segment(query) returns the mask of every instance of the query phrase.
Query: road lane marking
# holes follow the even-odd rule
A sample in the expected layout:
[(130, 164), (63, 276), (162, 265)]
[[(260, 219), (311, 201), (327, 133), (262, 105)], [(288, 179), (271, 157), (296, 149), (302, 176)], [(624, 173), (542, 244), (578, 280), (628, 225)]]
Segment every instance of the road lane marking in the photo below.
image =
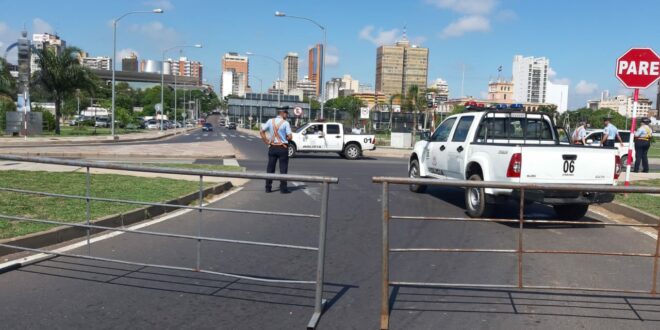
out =
[[(130, 230), (136, 230), (163, 222), (180, 216), (193, 211), (199, 211), (192, 209), (181, 209), (183, 210), (174, 211), (152, 220), (123, 228)], [(22, 264), (22, 267), (30, 265), (52, 257), (52, 254), (42, 253), (10, 261), (0, 264), (0, 270), (10, 267), (17, 264)], [(230, 196), (243, 190), (243, 187), (237, 187), (214, 198), (203, 204), (203, 206), (207, 206)], [(75, 243), (53, 250), (56, 253), (61, 253), (70, 251), (82, 247), (86, 246), (87, 242), (83, 237), (82, 241)], [(109, 233), (94, 237), (90, 239), (90, 244), (116, 237), (126, 233), (127, 232), (118, 232), (114, 231)]]
[(311, 187), (310, 188), (309, 183), (306, 183), (293, 181), (289, 183), (298, 188), (315, 201), (319, 201), (321, 193), (320, 192), (320, 188), (318, 187)]
[[(597, 214), (605, 218), (607, 222), (613, 223), (634, 224), (643, 224), (633, 219), (632, 219), (612, 213), (601, 207), (596, 206), (594, 207), (590, 207), (589, 211)], [(647, 227), (627, 227), (633, 230), (646, 235), (656, 240), (658, 239), (658, 233), (655, 228)]]
[(221, 135), (224, 139), (225, 137), (226, 139), (227, 135), (223, 133)]

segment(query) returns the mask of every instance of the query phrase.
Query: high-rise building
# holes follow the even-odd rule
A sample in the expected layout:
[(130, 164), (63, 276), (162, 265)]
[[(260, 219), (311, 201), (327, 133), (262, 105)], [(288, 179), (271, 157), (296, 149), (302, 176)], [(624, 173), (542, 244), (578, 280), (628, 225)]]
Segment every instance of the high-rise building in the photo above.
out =
[[(618, 95), (608, 99), (594, 100), (587, 101), (587, 107), (594, 110), (606, 108), (616, 111), (621, 115), (630, 118), (632, 114), (634, 100), (632, 96), (626, 95)], [(637, 117), (647, 117), (651, 110), (652, 101), (645, 97), (641, 96), (638, 98)]]
[(387, 95), (401, 94), (405, 95), (410, 86), (416, 85), (422, 90), (427, 86), (428, 74), (428, 58), (429, 52), (428, 48), (419, 47), (415, 45), (411, 45), (404, 32), (403, 38), (392, 45), (385, 45), (381, 46), (377, 49), (376, 68), (376, 91), (381, 92)]
[(297, 95), (301, 99), (317, 99), (316, 88), (316, 84), (310, 80), (308, 76), (304, 76), (303, 80), (298, 80), (297, 84), (295, 89), (291, 90), (290, 95)]
[(122, 60), (122, 71), (134, 72), (138, 72), (139, 67), (138, 62), (138, 58), (136, 54), (135, 53), (131, 53), (130, 55), (125, 56)]
[(512, 68), (513, 72), (514, 94), (513, 96), (515, 101), (523, 103), (546, 103), (547, 95), (549, 59), (542, 57), (524, 57), (521, 55), (515, 55)]
[(317, 97), (322, 95), (323, 69), (323, 44), (316, 44), (315, 46), (309, 49), (308, 58), (308, 79), (314, 83), (315, 87), (315, 93)]
[(165, 62), (169, 62), (171, 74), (179, 76), (194, 77), (198, 78), (199, 85), (202, 83), (203, 75), (202, 77), (203, 70), (203, 66), (200, 62), (188, 60), (186, 57), (181, 57), (177, 60), (169, 59)]
[[(247, 56), (243, 56), (235, 52), (230, 52), (225, 54), (224, 54), (221, 60), (221, 65), (223, 74), (227, 71), (232, 71), (232, 81), (236, 83), (232, 89), (238, 93), (239, 87), (238, 89), (239, 84), (244, 87), (244, 91), (242, 94), (250, 90), (249, 79), (249, 60)], [(237, 81), (238, 78), (241, 81)], [(224, 80), (222, 83), (224, 86)]]
[(92, 69), (103, 70), (112, 70), (112, 58), (105, 56), (100, 56), (96, 57), (84, 56), (79, 59), (81, 64), (85, 67)]
[[(59, 54), (66, 46), (66, 42), (57, 35), (53, 35), (48, 33), (41, 34), (32, 34), (32, 45), (36, 50), (49, 49), (53, 50)], [(34, 72), (41, 69), (38, 62), (38, 56), (33, 52), (31, 56), (31, 71)]]
[(569, 85), (552, 83), (550, 80), (547, 84), (546, 103), (557, 105), (557, 110), (559, 113), (563, 113), (568, 110), (568, 97)]
[(333, 78), (326, 82), (326, 100), (334, 99), (340, 96), (344, 91), (344, 94), (351, 94), (359, 92), (360, 88), (360, 85), (358, 80), (353, 79), (350, 75), (346, 74), (341, 78)]
[(292, 90), (296, 88), (299, 72), (299, 59), (297, 53), (289, 52), (284, 58), (283, 64), (284, 68), (284, 92), (287, 94)]

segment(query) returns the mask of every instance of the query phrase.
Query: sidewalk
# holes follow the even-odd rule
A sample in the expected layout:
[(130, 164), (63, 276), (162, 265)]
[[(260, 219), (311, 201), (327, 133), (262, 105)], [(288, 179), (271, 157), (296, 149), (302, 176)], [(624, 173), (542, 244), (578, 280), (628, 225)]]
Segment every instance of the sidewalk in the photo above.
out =
[(16, 147), (9, 147), (0, 149), (0, 153), (5, 154), (36, 156), (80, 158), (93, 158), (114, 159), (137, 158), (175, 158), (198, 159), (202, 158), (206, 159), (211, 158), (222, 159), (235, 157), (235, 152), (233, 147), (228, 141), (209, 141), (207, 142), (173, 143), (145, 144), (115, 145), (111, 144), (86, 145), (80, 146), (76, 145), (68, 146), (62, 145), (26, 148)]
[[(48, 136), (26, 137), (14, 137), (0, 136), (0, 146), (30, 146), (44, 144), (53, 145), (80, 144), (87, 143), (94, 144), (119, 142), (130, 142), (149, 141), (172, 137), (175, 133), (174, 129), (167, 130), (162, 133), (157, 130), (145, 130), (139, 133), (124, 134), (116, 135), (113, 141), (110, 135), (86, 136)], [(177, 129), (178, 134), (198, 128), (188, 129)]]

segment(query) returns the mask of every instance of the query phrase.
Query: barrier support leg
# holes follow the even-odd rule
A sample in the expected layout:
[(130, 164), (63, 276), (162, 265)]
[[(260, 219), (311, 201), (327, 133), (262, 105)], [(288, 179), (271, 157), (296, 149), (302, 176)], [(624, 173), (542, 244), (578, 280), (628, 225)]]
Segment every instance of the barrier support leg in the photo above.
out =
[[(203, 177), (201, 174), (199, 177), (199, 206), (197, 223), (198, 227), (198, 237), (202, 237), (202, 213), (203, 211), (201, 207), (203, 206), (203, 189), (204, 191), (203, 182)], [(196, 269), (199, 270), (201, 269), (201, 240), (198, 238), (197, 243)]]
[[(91, 188), (90, 169), (89, 165), (86, 168), (86, 225), (89, 227), (91, 219), (91, 202), (90, 198), (91, 194)], [(90, 232), (90, 228), (88, 227), (86, 230), (86, 237), (87, 249), (88, 255), (91, 255)]]
[(656, 238), (656, 246), (654, 258), (653, 269), (652, 287), (651, 294), (656, 295), (657, 293), (657, 287), (658, 267), (660, 251), (660, 220), (659, 218), (659, 223), (657, 229), (658, 236)]
[(315, 307), (314, 312), (308, 324), (307, 329), (315, 329), (323, 312), (325, 301), (323, 298), (324, 278), (324, 268), (325, 256), (326, 238), (329, 192), (329, 183), (325, 182), (322, 185), (322, 189), (321, 210), (319, 227), (319, 240), (317, 264), (317, 270), (315, 288)]
[(518, 258), (518, 288), (524, 288), (523, 281), (523, 239), (524, 217), (524, 206), (525, 190), (521, 188), (520, 192), (519, 211), (519, 219), (518, 242), (517, 254)]
[(385, 330), (389, 329), (389, 281), (389, 220), (390, 216), (389, 211), (389, 182), (383, 182), (382, 199), (382, 263), (381, 296), (380, 330)]

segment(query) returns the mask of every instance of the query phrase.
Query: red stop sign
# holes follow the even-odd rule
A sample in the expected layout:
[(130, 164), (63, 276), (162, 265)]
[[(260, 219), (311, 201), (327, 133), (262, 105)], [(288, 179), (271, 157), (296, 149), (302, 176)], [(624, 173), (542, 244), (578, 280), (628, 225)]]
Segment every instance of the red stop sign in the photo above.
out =
[(629, 88), (639, 88), (643, 89), (648, 87), (656, 81), (660, 76), (660, 58), (652, 48), (632, 48), (616, 60), (616, 77), (621, 81), (623, 85)]

